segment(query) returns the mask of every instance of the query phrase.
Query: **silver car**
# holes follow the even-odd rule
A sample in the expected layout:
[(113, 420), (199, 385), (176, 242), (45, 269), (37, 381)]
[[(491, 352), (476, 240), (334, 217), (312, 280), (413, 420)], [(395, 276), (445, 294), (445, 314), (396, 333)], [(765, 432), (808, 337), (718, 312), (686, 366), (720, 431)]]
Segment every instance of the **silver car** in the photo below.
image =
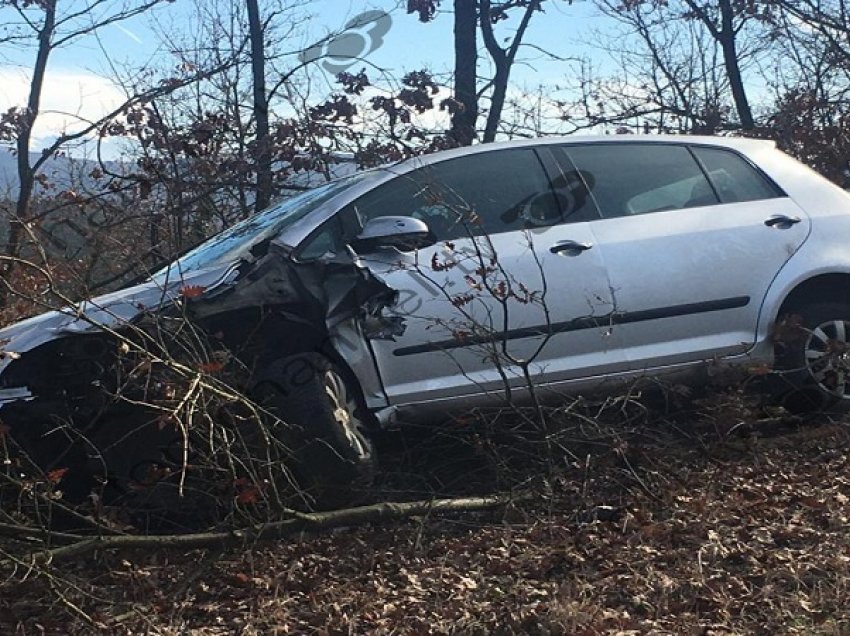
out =
[[(758, 369), (775, 380), (772, 391), (789, 406), (850, 407), (850, 351), (850, 195), (763, 140), (663, 135), (552, 138), (482, 145), (438, 153), (340, 179), (289, 199), (211, 239), (139, 285), (1, 329), (0, 416), (27, 448), (49, 469), (71, 442), (49, 444), (58, 417), (88, 431), (86, 445), (108, 455), (90, 421), (107, 421), (120, 400), (112, 371), (126, 348), (114, 343), (119, 335), (156, 315), (188, 318), (252, 371), (245, 387), (308, 439), (300, 464), (315, 471), (333, 473), (336, 485), (369, 473), (375, 461), (369, 430), (480, 405), (600, 390), (635, 378), (731, 367)], [(130, 444), (115, 465), (150, 444)]]

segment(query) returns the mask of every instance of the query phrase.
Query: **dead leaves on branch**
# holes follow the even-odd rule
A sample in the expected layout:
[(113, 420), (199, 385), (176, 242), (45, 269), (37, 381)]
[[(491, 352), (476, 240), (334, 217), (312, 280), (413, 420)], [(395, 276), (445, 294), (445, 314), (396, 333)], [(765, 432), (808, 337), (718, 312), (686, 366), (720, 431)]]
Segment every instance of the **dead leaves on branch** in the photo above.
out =
[(197, 285), (185, 285), (180, 290), (180, 294), (183, 298), (190, 299), (196, 299), (201, 297), (204, 293), (206, 289), (205, 287)]

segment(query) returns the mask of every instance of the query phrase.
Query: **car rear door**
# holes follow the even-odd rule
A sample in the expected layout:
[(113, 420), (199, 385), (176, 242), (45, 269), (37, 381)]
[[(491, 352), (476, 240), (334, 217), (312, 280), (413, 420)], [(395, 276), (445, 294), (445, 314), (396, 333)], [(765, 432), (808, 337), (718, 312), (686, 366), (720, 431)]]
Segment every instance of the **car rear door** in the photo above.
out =
[(387, 215), (412, 216), (426, 221), (439, 239), (435, 246), (404, 254), (392, 249), (361, 255), (368, 267), (401, 293), (397, 313), (405, 320), (405, 332), (391, 340), (372, 339), (371, 346), (390, 402), (405, 403), (484, 392), (502, 393), (505, 388), (608, 373), (625, 369), (626, 362), (606, 323), (612, 307), (608, 281), (589, 223), (596, 217), (595, 207), (575, 191), (580, 182), (556, 183), (559, 192), (553, 191), (553, 181), (564, 180), (554, 160), (547, 154), (548, 173), (540, 156), (532, 147), (483, 151), (433, 164), (400, 176), (370, 192), (352, 205), (361, 220)]
[(760, 305), (773, 278), (808, 236), (810, 221), (804, 212), (743, 156), (728, 148), (651, 143), (604, 143), (561, 147), (558, 153), (562, 164), (585, 175), (603, 219), (592, 224), (612, 287), (616, 313), (615, 330), (622, 338), (632, 369), (648, 368), (742, 352), (754, 344)]

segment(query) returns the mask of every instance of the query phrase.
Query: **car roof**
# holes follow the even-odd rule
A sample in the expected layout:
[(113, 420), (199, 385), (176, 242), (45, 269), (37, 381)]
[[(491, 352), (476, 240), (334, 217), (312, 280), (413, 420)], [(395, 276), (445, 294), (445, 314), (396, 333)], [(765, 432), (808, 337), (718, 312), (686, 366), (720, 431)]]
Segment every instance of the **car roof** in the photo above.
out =
[(644, 135), (630, 134), (608, 135), (588, 135), (548, 136), (519, 140), (513, 140), (481, 144), (452, 149), (419, 156), (392, 165), (396, 168), (409, 164), (414, 167), (430, 164), (453, 158), (508, 148), (536, 147), (550, 145), (577, 145), (615, 143), (708, 145), (731, 148), (745, 152), (759, 148), (775, 148), (775, 141), (751, 138), (689, 135), (655, 134)]
[[(644, 135), (628, 134), (615, 134), (613, 135), (586, 135), (552, 136), (478, 144), (420, 155), (368, 169), (364, 172), (383, 174), (383, 178), (375, 181), (365, 190), (395, 177), (421, 168), (452, 159), (505, 149), (532, 148), (553, 145), (624, 144), (671, 144), (704, 145), (734, 149), (748, 156), (758, 150), (774, 149), (776, 145), (775, 141), (750, 138), (689, 135), (653, 134)], [(358, 197), (362, 192), (355, 191)]]

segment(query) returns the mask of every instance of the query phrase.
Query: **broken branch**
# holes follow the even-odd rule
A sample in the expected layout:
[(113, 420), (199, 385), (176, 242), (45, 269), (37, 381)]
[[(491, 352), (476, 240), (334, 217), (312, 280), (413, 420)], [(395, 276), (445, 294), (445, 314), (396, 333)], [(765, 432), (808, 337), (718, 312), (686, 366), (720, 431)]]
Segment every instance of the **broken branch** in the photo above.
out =
[(428, 514), (477, 511), (497, 508), (529, 499), (529, 494), (519, 495), (444, 499), (397, 503), (389, 502), (323, 512), (307, 513), (289, 512), (294, 516), (286, 520), (229, 531), (176, 535), (137, 536), (129, 535), (90, 537), (58, 548), (36, 552), (31, 555), (31, 567), (37, 567), (89, 554), (97, 550), (138, 549), (192, 549), (243, 545), (280, 539), (293, 534), (305, 531), (321, 531), (341, 527), (384, 522)]

